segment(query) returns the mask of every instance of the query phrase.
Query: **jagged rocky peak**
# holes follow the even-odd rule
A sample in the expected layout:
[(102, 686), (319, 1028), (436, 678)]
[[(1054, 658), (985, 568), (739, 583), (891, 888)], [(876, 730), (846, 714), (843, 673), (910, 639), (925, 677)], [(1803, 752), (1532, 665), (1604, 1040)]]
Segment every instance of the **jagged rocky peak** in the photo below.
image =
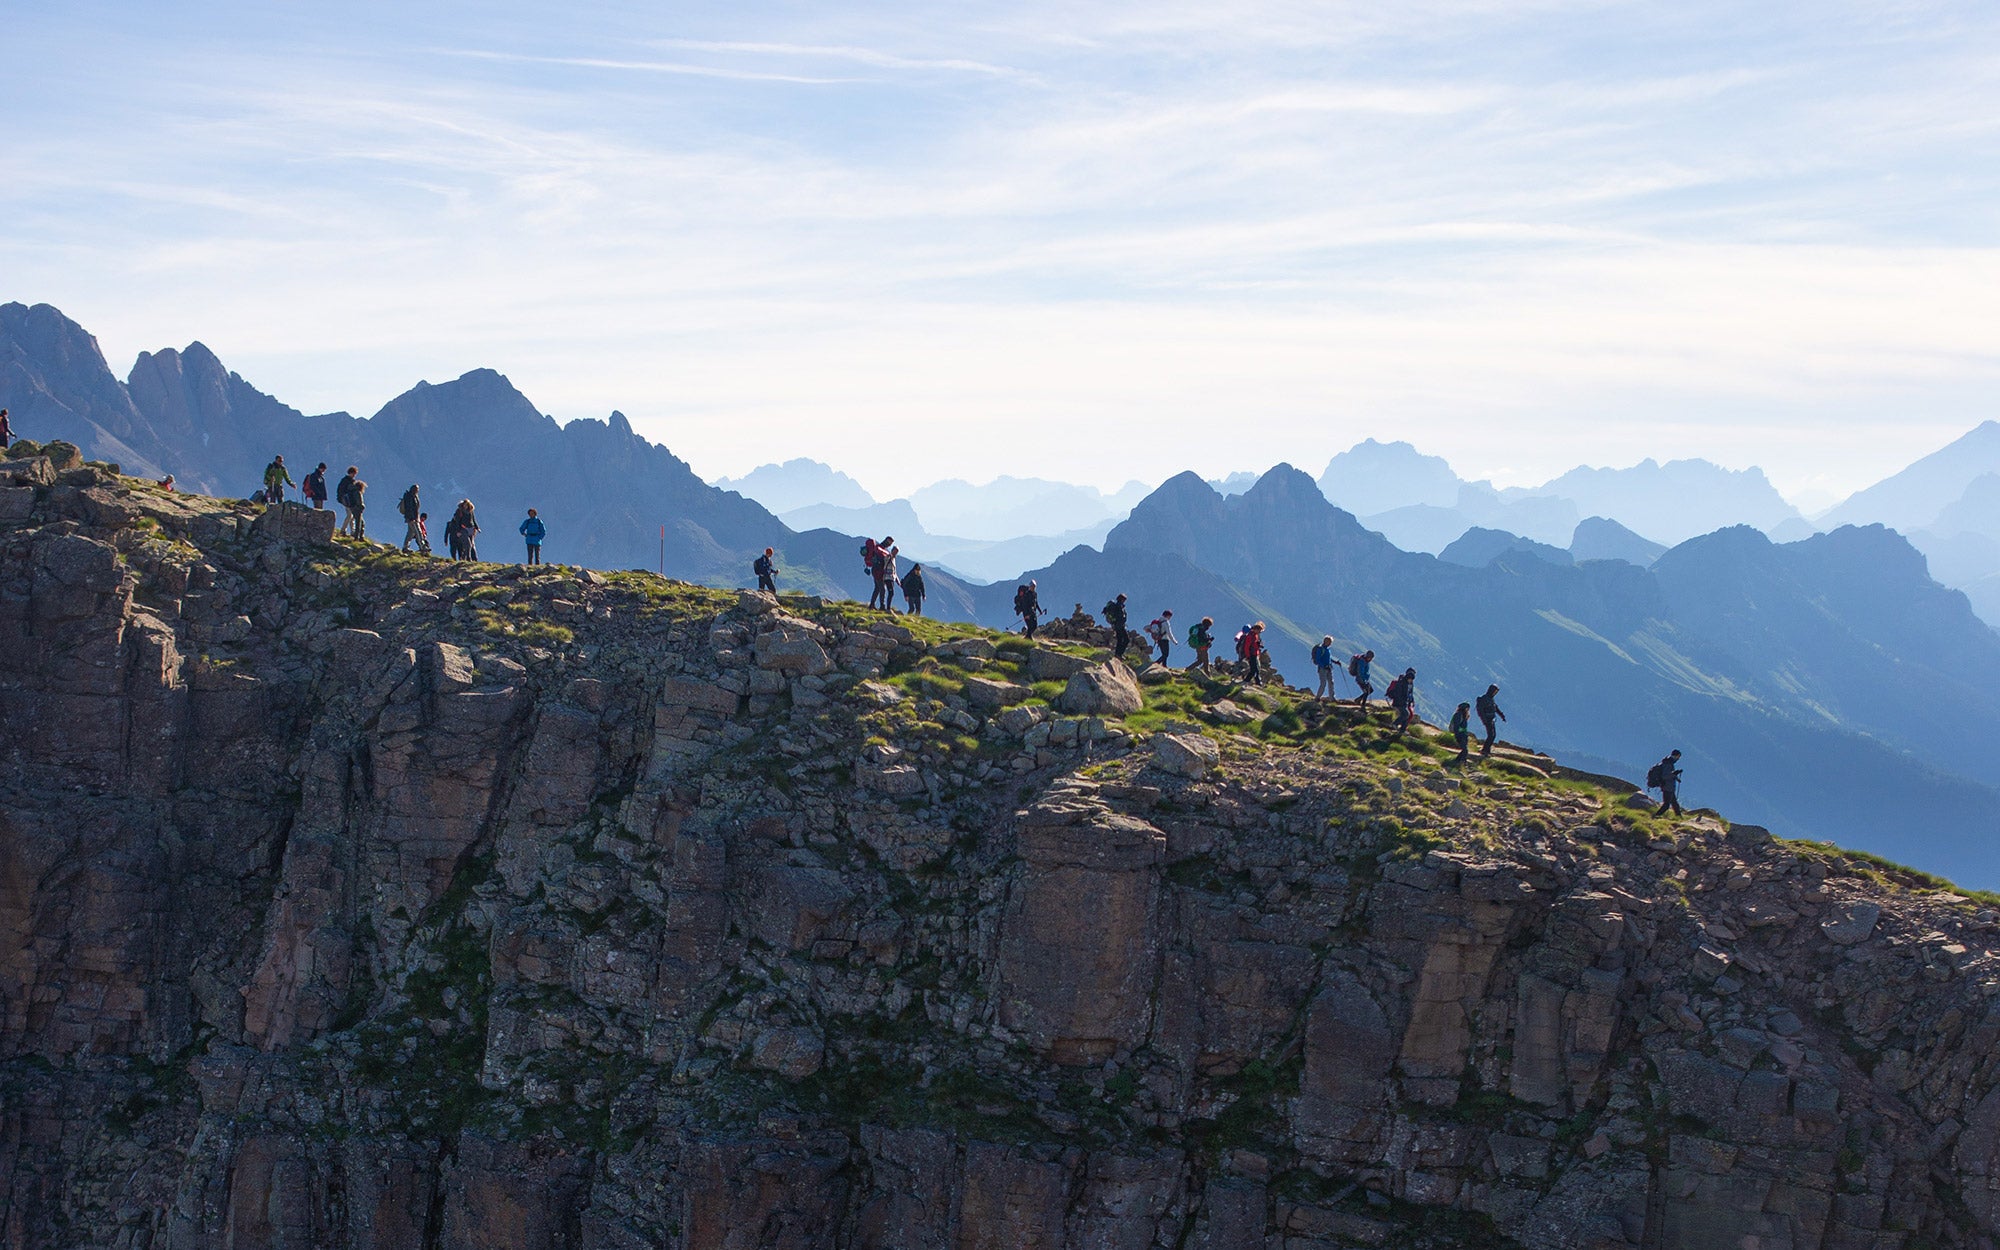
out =
[(1989, 1055), (2000, 972), (1994, 910), (1928, 879), (1819, 845), (1788, 844), (1709, 812), (1662, 821), (1630, 786), (1509, 745), (1467, 766), (1428, 728), (1398, 739), (1377, 712), (1106, 659), (1093, 626), (1048, 644), (822, 601), (702, 589), (648, 575), (421, 560), (331, 536), (330, 515), (163, 493), (95, 466), (0, 460), (0, 704), (8, 730), (0, 812), (0, 1146), (10, 1235), (22, 1245), (575, 1247), (1242, 1246), (1623, 1247), (1984, 1245), (2000, 1228), (2000, 1079)]

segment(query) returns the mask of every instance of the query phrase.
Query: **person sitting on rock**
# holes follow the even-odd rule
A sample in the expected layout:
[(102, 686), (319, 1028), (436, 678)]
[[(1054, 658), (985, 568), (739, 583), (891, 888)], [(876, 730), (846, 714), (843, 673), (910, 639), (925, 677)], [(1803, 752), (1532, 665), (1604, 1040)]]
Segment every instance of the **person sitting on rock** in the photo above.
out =
[(1039, 621), (1041, 611), (1036, 580), (1031, 579), (1027, 584), (1018, 587), (1014, 599), (1014, 613), (1024, 621), (1024, 636), (1032, 641)]
[(913, 563), (908, 572), (901, 578), (900, 583), (906, 603), (906, 609), (909, 614), (921, 616), (926, 589), (922, 571), (923, 566), (919, 563)]

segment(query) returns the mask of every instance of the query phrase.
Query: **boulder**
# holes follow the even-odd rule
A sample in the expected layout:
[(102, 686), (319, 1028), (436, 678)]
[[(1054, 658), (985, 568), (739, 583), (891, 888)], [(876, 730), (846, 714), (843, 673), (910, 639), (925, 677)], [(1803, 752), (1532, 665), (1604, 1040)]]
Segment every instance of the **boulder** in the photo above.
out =
[(1881, 909), (1877, 904), (1866, 902), (1852, 902), (1834, 906), (1821, 921), (1821, 928), (1829, 940), (1838, 945), (1846, 946), (1857, 944), (1871, 935), (1880, 917)]
[(1059, 709), (1071, 715), (1094, 716), (1109, 714), (1123, 715), (1138, 711), (1144, 704), (1138, 684), (1130, 670), (1120, 662), (1113, 660), (1071, 674), (1065, 689), (1056, 702)]
[(772, 1072), (789, 1080), (800, 1080), (819, 1070), (824, 1061), (824, 1042), (816, 1032), (804, 1027), (794, 1026), (768, 1029), (758, 1034), (752, 1044), (749, 1061), (751, 1067)]
[(974, 707), (989, 713), (1018, 702), (1026, 698), (1030, 692), (1027, 687), (1014, 683), (974, 676), (966, 678), (964, 692), (966, 700)]
[(1199, 780), (1220, 762), (1219, 746), (1211, 738), (1196, 734), (1157, 734), (1152, 741), (1154, 764), (1164, 771), (1187, 778)]
[(1029, 655), (1026, 666), (1029, 678), (1034, 681), (1053, 680), (1066, 680), (1074, 674), (1092, 667), (1095, 662), (1089, 658), (1038, 646)]

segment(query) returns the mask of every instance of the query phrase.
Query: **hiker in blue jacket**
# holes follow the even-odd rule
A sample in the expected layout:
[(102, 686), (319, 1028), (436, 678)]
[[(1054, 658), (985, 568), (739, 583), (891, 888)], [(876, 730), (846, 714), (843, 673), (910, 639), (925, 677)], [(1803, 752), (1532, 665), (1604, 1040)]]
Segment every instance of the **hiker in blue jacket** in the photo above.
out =
[(1319, 678), (1318, 690), (1315, 696), (1317, 701), (1336, 696), (1334, 680), (1333, 638), (1329, 635), (1323, 637), (1323, 641), (1312, 649), (1311, 657)]
[(530, 508), (519, 529), (526, 542), (527, 564), (537, 565), (541, 564), (541, 548), (546, 532), (546, 525), (539, 519), (536, 509)]
[(1356, 701), (1358, 705), (1366, 706), (1374, 689), (1370, 680), (1370, 669), (1375, 655), (1371, 649), (1350, 657), (1348, 672), (1356, 681), (1360, 691)]

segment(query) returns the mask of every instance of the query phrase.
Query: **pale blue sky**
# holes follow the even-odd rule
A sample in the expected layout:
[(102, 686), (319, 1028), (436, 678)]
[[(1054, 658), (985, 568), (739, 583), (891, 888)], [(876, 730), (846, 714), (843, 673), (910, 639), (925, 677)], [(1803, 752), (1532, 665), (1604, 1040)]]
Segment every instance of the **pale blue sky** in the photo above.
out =
[(305, 409), (369, 412), (409, 384), (491, 364), (561, 419), (618, 409), (712, 476), (801, 453), (830, 460), (886, 495), (937, 477), (1029, 472), (1109, 485), (1195, 466), (1212, 475), (1286, 459), (1312, 470), (1361, 437), (1408, 438), (1472, 476), (1534, 482), (1573, 465), (1687, 455), (1765, 466), (1784, 488), (1821, 495), (1862, 485), (2000, 410), (2000, 18), (1990, 3), (1214, 3), (719, 6), (448, 4), (64, 4), (0, 3), (6, 143), (0, 145), (0, 298), (53, 302), (94, 330), (121, 374), (137, 351), (202, 339), (255, 384)]

